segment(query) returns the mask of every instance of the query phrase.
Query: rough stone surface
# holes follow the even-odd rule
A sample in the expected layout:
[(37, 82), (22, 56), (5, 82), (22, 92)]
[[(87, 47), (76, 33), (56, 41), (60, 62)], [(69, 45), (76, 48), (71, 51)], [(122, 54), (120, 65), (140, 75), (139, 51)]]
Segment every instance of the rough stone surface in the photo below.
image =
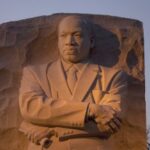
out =
[[(62, 17), (70, 14), (56, 14), (49, 16), (45, 16), (29, 19), (13, 22), (5, 23), (0, 25), (0, 97), (0, 150), (26, 150), (27, 141), (23, 134), (18, 131), (19, 124), (22, 120), (19, 110), (18, 103), (18, 97), (21, 75), (23, 66), (27, 64), (39, 64), (44, 63), (50, 60), (54, 60), (58, 57), (57, 38), (57, 26)], [(107, 142), (113, 142), (116, 146), (116, 150), (146, 150), (146, 134), (145, 111), (144, 68), (143, 30), (141, 22), (136, 20), (102, 15), (85, 15), (92, 20), (94, 24), (93, 26), (96, 37), (96, 45), (93, 51), (93, 57), (96, 63), (106, 66), (120, 68), (127, 72), (130, 77), (128, 89), (128, 95), (123, 105), (126, 109), (124, 110), (126, 115), (120, 132), (112, 136)]]

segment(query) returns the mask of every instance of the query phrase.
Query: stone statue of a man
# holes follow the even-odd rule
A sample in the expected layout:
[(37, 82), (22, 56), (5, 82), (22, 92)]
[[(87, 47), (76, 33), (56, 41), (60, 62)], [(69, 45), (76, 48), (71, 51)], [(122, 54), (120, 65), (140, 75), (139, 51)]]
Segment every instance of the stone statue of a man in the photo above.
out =
[(121, 101), (125, 93), (126, 83), (125, 75), (122, 71), (104, 67), (97, 64), (94, 64), (90, 58), (91, 50), (94, 45), (94, 41), (91, 23), (89, 20), (79, 16), (68, 16), (61, 20), (58, 29), (58, 45), (60, 56), (58, 60), (53, 62), (36, 66), (28, 66), (24, 68), (21, 84), (20, 93), (20, 109), (24, 120), (20, 130), (26, 134), (30, 142), (29, 145), (29, 150), (41, 150), (45, 148), (49, 150), (83, 150), (84, 147), (87, 150), (108, 150), (105, 138), (106, 139), (108, 138), (114, 133), (119, 130), (121, 123), (121, 119), (119, 116), (121, 109)]

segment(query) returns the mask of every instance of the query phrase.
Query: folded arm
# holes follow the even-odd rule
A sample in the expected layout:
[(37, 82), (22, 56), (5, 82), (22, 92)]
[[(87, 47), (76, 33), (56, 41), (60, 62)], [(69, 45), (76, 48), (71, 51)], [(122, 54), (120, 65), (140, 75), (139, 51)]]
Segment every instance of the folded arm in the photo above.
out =
[(101, 132), (106, 131), (115, 132), (120, 128), (121, 124), (122, 115), (120, 114), (123, 112), (122, 103), (127, 91), (127, 77), (125, 73), (121, 71), (116, 73), (110, 82), (104, 94), (102, 99), (100, 100), (99, 104), (90, 104), (88, 110), (88, 117), (96, 122)]
[(43, 90), (38, 79), (35, 77), (31, 69), (27, 67), (25, 68), (24, 69), (23, 74), (21, 82), (20, 94), (19, 103), (21, 112), (24, 119), (29, 122), (37, 125), (50, 127), (53, 126), (72, 127), (79, 128), (83, 128), (84, 126), (85, 118), (88, 105), (88, 103), (67, 101), (59, 99), (53, 99), (53, 97), (48, 97)]

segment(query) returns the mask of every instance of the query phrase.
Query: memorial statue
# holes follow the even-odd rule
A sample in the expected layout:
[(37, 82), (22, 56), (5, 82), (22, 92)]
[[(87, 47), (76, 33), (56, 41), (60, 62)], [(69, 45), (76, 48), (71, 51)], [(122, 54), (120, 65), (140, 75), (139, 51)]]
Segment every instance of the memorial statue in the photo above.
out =
[(91, 58), (91, 54), (94, 46), (94, 36), (92, 30), (92, 24), (88, 19), (81, 16), (73, 15), (63, 18), (59, 24), (58, 29), (58, 46), (60, 55), (58, 60), (45, 64), (28, 66), (24, 67), (21, 83), (19, 105), (24, 121), (19, 129), (25, 133), (30, 142), (28, 149), (31, 150), (41, 150), (45, 149), (52, 150), (80, 150), (85, 148), (87, 150), (108, 150), (107, 145), (107, 140), (111, 135), (116, 133), (121, 128), (121, 103), (126, 91), (126, 76), (124, 72), (120, 70), (104, 67), (94, 63)]

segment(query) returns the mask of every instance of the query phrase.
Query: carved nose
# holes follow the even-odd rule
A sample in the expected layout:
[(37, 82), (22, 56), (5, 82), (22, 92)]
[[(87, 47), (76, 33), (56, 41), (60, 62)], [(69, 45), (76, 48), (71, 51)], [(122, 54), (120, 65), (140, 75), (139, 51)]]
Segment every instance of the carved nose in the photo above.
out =
[(75, 41), (73, 36), (68, 36), (66, 39), (66, 43), (67, 45), (71, 45), (75, 44)]

